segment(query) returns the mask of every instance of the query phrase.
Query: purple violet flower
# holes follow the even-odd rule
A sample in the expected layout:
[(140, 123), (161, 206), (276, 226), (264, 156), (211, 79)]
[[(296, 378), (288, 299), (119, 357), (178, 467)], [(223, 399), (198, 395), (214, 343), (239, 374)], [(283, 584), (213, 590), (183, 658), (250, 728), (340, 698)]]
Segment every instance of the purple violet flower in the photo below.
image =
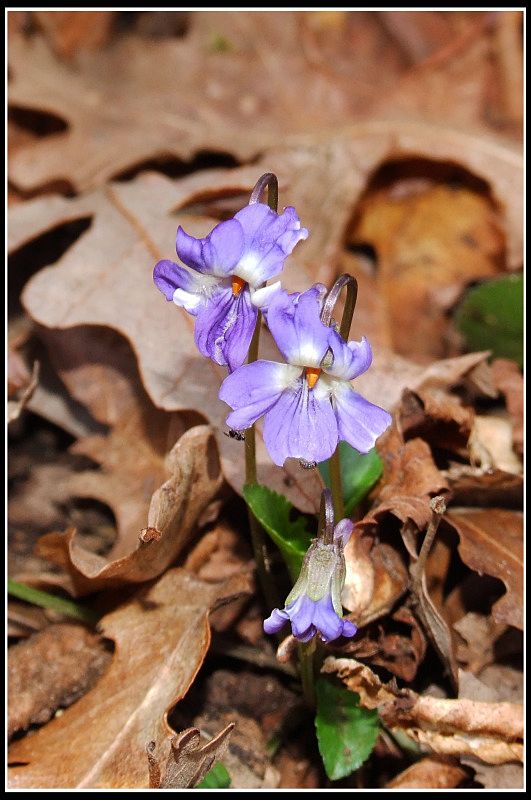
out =
[(221, 365), (227, 365), (231, 371), (243, 364), (247, 354), (257, 319), (257, 310), (252, 301), (253, 291), (282, 270), (285, 259), (300, 240), (308, 238), (308, 230), (302, 228), (294, 207), (287, 207), (280, 215), (273, 211), (264, 203), (252, 203), (240, 210), (234, 218), (220, 223), (203, 239), (193, 238), (179, 226), (176, 239), (176, 250), (179, 257), (189, 269), (169, 260), (160, 261), (155, 266), (153, 275), (155, 284), (166, 298), (196, 317), (195, 338), (199, 351)]
[(334, 530), (333, 542), (328, 544), (321, 538), (315, 539), (306, 553), (298, 580), (287, 598), (284, 609), (274, 609), (271, 615), (263, 622), (264, 631), (268, 634), (274, 634), (281, 630), (288, 620), (291, 624), (293, 636), (300, 642), (307, 642), (318, 634), (324, 642), (331, 642), (340, 636), (353, 637), (357, 631), (357, 626), (349, 620), (343, 619), (340, 596), (345, 580), (346, 571), (343, 550), (353, 530), (353, 523), (346, 518), (337, 524)]
[(281, 467), (287, 457), (298, 458), (312, 465), (327, 459), (333, 454), (340, 440), (344, 440), (360, 452), (367, 453), (392, 421), (387, 411), (369, 402), (351, 388), (350, 381), (365, 372), (372, 362), (372, 350), (365, 336), (360, 342), (346, 342), (333, 328), (326, 325), (320, 319), (321, 304), (326, 290), (324, 286), (317, 284), (303, 294), (289, 294), (273, 285), (256, 293), (256, 304), (267, 302), (266, 315), (268, 327), (287, 364), (261, 360), (242, 366), (223, 381), (219, 397), (233, 409), (227, 419), (227, 426), (238, 431), (246, 430), (264, 415), (264, 442), (274, 463)]

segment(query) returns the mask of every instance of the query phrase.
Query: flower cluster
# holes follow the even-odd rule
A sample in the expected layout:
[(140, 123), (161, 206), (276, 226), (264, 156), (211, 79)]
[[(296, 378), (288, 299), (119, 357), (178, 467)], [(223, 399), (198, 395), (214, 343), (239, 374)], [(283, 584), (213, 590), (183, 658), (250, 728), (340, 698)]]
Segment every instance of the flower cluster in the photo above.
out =
[(284, 609), (274, 609), (271, 615), (264, 622), (264, 631), (270, 635), (279, 632), (289, 619), (293, 635), (299, 642), (307, 642), (318, 634), (324, 642), (333, 641), (340, 636), (353, 637), (357, 631), (356, 625), (342, 617), (342, 607), (340, 597), (345, 580), (345, 562), (343, 551), (353, 529), (353, 523), (345, 518), (336, 525), (332, 542), (327, 543), (324, 537), (315, 539), (306, 553), (299, 577), (287, 598)]
[[(179, 227), (175, 247), (181, 264), (166, 259), (156, 263), (153, 281), (166, 298), (195, 317), (195, 341), (200, 352), (230, 372), (221, 385), (219, 396), (232, 410), (226, 421), (234, 438), (243, 439), (244, 432), (264, 417), (263, 439), (273, 462), (281, 467), (287, 458), (298, 458), (303, 466), (312, 467), (332, 456), (341, 440), (363, 453), (368, 452), (391, 422), (390, 414), (364, 398), (353, 389), (351, 383), (371, 366), (372, 352), (368, 340), (347, 341), (348, 324), (339, 330), (330, 315), (344, 280), (355, 286), (353, 278), (343, 275), (329, 292), (319, 283), (301, 293), (287, 293), (278, 282), (268, 286), (267, 281), (282, 272), (285, 261), (299, 241), (309, 236), (292, 206), (278, 213), (258, 200), (264, 185), (275, 186), (268, 199), (276, 208), (276, 177), (268, 173), (258, 181), (248, 205), (218, 225), (204, 238), (194, 238)], [(340, 595), (345, 579), (344, 546), (354, 526), (346, 519), (334, 526), (331, 499), (324, 491), (322, 501), (329, 511), (323, 535), (314, 540), (306, 554), (299, 577), (283, 609), (275, 609), (263, 625), (266, 633), (277, 633), (289, 620), (294, 635), (302, 643), (318, 635), (326, 642), (356, 633), (356, 625), (342, 617)], [(284, 362), (259, 359), (245, 363), (261, 311)], [(255, 557), (260, 560), (260, 550), (255, 547)]]

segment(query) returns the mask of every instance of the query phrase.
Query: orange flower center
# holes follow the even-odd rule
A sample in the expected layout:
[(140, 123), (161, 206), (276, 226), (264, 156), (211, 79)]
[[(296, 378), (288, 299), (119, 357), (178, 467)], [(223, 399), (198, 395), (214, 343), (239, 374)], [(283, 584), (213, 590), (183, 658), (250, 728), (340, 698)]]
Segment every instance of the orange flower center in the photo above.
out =
[(316, 367), (305, 367), (305, 374), (308, 385), (310, 389), (313, 389), (317, 382), (322, 370)]
[(232, 279), (232, 291), (234, 296), (238, 296), (244, 287), (245, 287), (246, 283), (243, 279), (233, 274)]

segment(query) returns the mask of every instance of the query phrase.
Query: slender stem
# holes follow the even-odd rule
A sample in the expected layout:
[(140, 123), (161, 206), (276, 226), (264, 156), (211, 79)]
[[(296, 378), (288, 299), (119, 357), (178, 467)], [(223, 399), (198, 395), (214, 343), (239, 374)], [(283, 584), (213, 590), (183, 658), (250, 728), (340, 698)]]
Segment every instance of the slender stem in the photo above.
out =
[(439, 495), (431, 499), (430, 505), (432, 512), (432, 519), (429, 524), (420, 552), (417, 562), (414, 566), (417, 574), (422, 577), (431, 547), (439, 526), (440, 521), (446, 510), (446, 499)]
[(298, 648), (299, 656), (300, 673), (304, 697), (309, 707), (314, 708), (316, 704), (315, 687), (314, 656), (316, 646), (315, 637), (307, 643), (300, 643)]
[(8, 593), (17, 598), (41, 607), (56, 611), (87, 623), (94, 624), (98, 621), (99, 617), (92, 609), (81, 606), (68, 599), (44, 592), (8, 578)]
[[(262, 527), (248, 506), (248, 514), (252, 546), (260, 585), (265, 599), (269, 607), (275, 607), (275, 591), (268, 563), (265, 540)], [(251, 194), (249, 204), (259, 203), (262, 194), (267, 186), (267, 202), (270, 208), (276, 212), (278, 205), (278, 179), (273, 173), (266, 173), (259, 178)], [(245, 441), (245, 472), (247, 485), (257, 483), (256, 444), (255, 425), (246, 430)], [(261, 315), (258, 311), (257, 321), (249, 349), (248, 358), (248, 364), (256, 361), (258, 357), (261, 325)]]
[(345, 517), (345, 512), (343, 498), (343, 491), (341, 473), (341, 467), (339, 445), (329, 460), (330, 479), (335, 515), (336, 520), (339, 521)]

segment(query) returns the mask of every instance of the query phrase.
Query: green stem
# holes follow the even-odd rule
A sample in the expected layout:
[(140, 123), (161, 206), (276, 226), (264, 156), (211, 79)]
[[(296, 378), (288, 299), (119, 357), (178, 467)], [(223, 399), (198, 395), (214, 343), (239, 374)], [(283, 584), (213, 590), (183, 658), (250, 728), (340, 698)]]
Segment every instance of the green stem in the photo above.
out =
[(339, 445), (329, 460), (330, 482), (333, 500), (336, 523), (345, 518), (345, 513), (343, 497), (343, 491), (341, 475), (341, 469)]
[(306, 643), (301, 643), (298, 645), (300, 672), (304, 697), (308, 706), (314, 709), (316, 704), (315, 685), (314, 655), (316, 647), (315, 637)]
[[(263, 595), (269, 607), (273, 608), (275, 604), (275, 596), (266, 556), (265, 540), (262, 527), (248, 505), (248, 514), (252, 546), (259, 580)], [(245, 467), (246, 485), (257, 484), (256, 447), (256, 440), (255, 427), (254, 425), (245, 432)], [(248, 364), (257, 360), (260, 332), (261, 316), (259, 312), (248, 355)]]
[(87, 623), (94, 624), (98, 621), (99, 617), (93, 610), (79, 605), (67, 599), (35, 589), (31, 587), (8, 578), (8, 593), (17, 598), (41, 607), (50, 609)]

